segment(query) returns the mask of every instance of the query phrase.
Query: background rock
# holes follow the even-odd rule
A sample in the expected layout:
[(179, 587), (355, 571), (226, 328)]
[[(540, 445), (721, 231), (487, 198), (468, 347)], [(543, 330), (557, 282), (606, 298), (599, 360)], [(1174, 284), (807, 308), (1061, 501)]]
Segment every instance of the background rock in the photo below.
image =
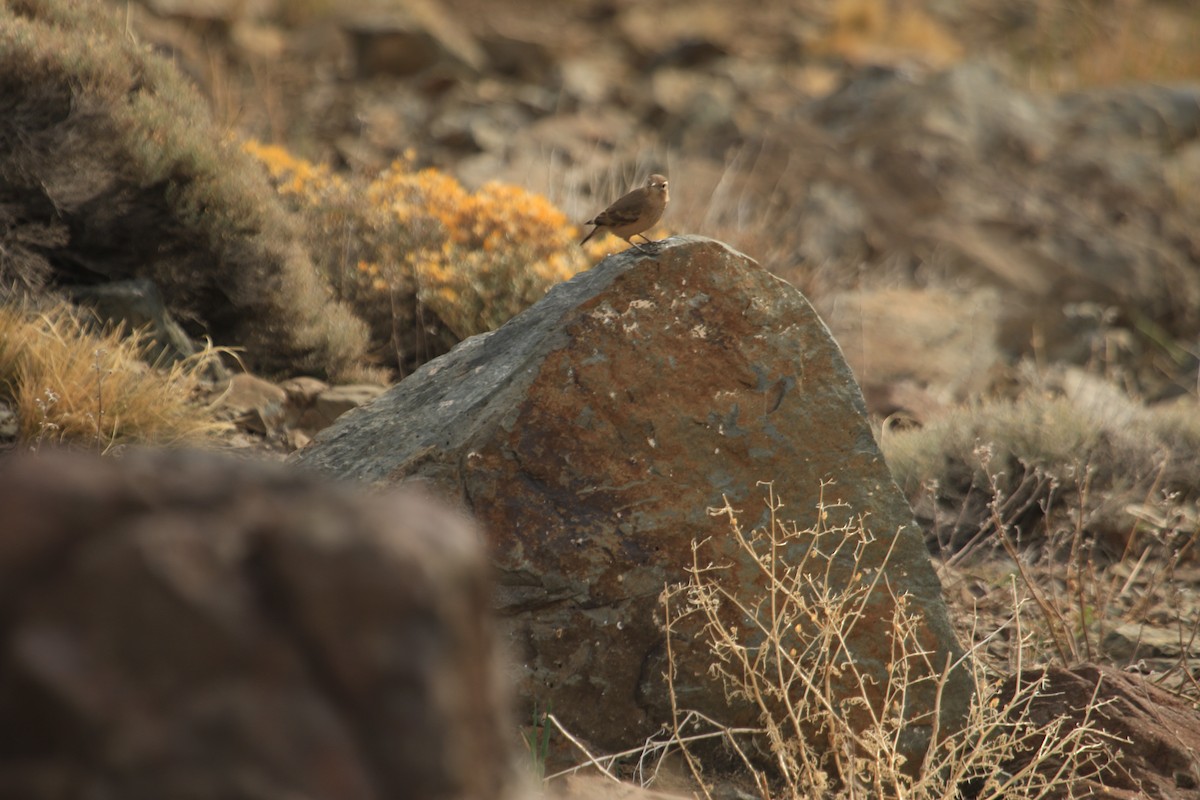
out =
[(224, 416), (238, 421), (239, 425), (259, 434), (277, 435), (285, 423), (286, 405), (290, 395), (280, 386), (248, 373), (239, 373), (231, 377), (222, 392), (218, 402)]
[[(367, 405), (348, 413), (293, 458), (297, 463), (340, 477), (391, 484), (428, 481), (472, 510), (488, 533), (500, 579), (498, 603), (517, 653), (519, 694), (553, 711), (569, 729), (612, 751), (636, 745), (672, 718), (664, 685), (665, 658), (658, 597), (666, 584), (684, 581), (693, 542), (712, 536), (718, 554), (739, 566), (726, 576), (732, 590), (751, 591), (759, 575), (731, 545), (725, 524), (706, 513), (728, 501), (747, 510), (747, 526), (767, 520), (758, 481), (773, 481), (775, 493), (788, 503), (785, 513), (805, 522), (815, 514), (819, 498), (848, 505), (830, 510), (830, 521), (864, 513), (878, 537), (860, 568), (876, 567), (896, 536), (887, 569), (893, 589), (907, 593), (938, 668), (958, 651), (923, 542), (871, 436), (860, 392), (835, 343), (803, 296), (744, 256), (712, 240), (687, 237), (666, 240), (652, 259), (629, 250), (550, 290), (546, 298), (493, 333), (470, 338)], [(728, 720), (754, 718), (750, 708), (728, 708), (723, 690), (705, 674), (712, 657), (693, 639), (676, 646), (683, 661), (677, 681), (684, 704)], [(889, 627), (865, 623), (888, 618), (888, 601), (877, 593), (851, 644), (858, 666), (877, 676), (888, 658)], [(957, 672), (941, 704), (948, 724), (964, 712), (971, 693), (964, 674)], [(931, 712), (934, 699), (923, 684), (911, 688), (909, 714)], [(907, 750), (919, 751), (927, 719), (911, 724)], [(845, 555), (835, 560), (834, 581), (849, 581), (854, 566)]]
[[(1148, 682), (1142, 676), (1091, 664), (1083, 664), (1067, 669), (1059, 667), (1026, 670), (1006, 680), (999, 696), (1011, 698), (1016, 687), (1044, 681), (1042, 692), (1034, 699), (1029, 717), (1037, 725), (1061, 717), (1067, 718), (1067, 731), (1089, 719), (1118, 742), (1119, 761), (1072, 789), (1108, 799), (1145, 798), (1164, 800), (1194, 796), (1200, 787), (1200, 715), (1193, 705)], [(1004, 769), (1013, 773), (1027, 764), (1037, 753), (1028, 751), (1016, 754)], [(1039, 767), (1049, 775), (1057, 766), (1049, 760)]]
[(442, 65), (455, 70), (479, 71), (484, 59), (484, 53), (480, 45), (434, 0), (405, 0), (405, 2), (366, 10), (351, 11), (339, 25), (354, 39), (359, 77), (387, 75), (403, 77), (414, 75), (435, 66)]
[(147, 359), (153, 363), (174, 364), (196, 353), (196, 347), (165, 307), (161, 294), (151, 281), (134, 279), (87, 287), (77, 287), (70, 291), (72, 299), (93, 309), (97, 318), (105, 324), (124, 324), (127, 331), (145, 330), (153, 346), (147, 353)]
[(0, 608), (5, 620), (0, 658), (0, 796), (26, 798), (99, 797), (281, 800), (285, 798), (498, 798), (512, 785), (511, 722), (489, 614), (490, 596), (477, 535), (468, 521), (417, 495), (366, 497), (274, 469), (183, 452), (164, 454), (134, 452), (119, 460), (52, 455), (0, 461)]

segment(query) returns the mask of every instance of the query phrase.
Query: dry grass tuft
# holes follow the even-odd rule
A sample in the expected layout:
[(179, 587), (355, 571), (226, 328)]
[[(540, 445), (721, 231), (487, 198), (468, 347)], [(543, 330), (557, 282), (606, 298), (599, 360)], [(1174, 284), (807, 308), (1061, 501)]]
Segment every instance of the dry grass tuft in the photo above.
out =
[(1145, 407), (1099, 379), (1074, 370), (1058, 386), (1029, 386), (1017, 399), (989, 399), (950, 412), (923, 427), (885, 433), (880, 443), (897, 483), (904, 490), (937, 549), (950, 554), (988, 543), (996, 549), (993, 502), (1003, 497), (999, 517), (1022, 547), (1042, 546), (1061, 532), (1079, 530), (1106, 546), (1110, 559), (1122, 555), (1139, 522), (1129, 509), (1146, 504), (1167, 517), (1177, 516), (1200, 503), (1200, 414), (1193, 400), (1176, 407)]
[[(1172, 405), (1144, 407), (1105, 382), (1078, 371), (1069, 371), (1059, 387), (1031, 387), (1015, 399), (992, 399), (950, 413), (921, 428), (885, 433), (881, 445), (898, 483), (906, 492), (933, 548), (942, 554), (943, 582), (960, 621), (1019, 617), (1029, 639), (1020, 651), (1002, 637), (986, 644), (991, 656), (1015, 669), (1023, 658), (1054, 661), (1066, 666), (1085, 660), (1124, 667), (1137, 663), (1164, 687), (1196, 697), (1200, 692), (1189, 667), (1200, 654), (1200, 623), (1196, 617), (1194, 569), (1200, 538), (1200, 410), (1193, 399), (1184, 398)], [(1008, 584), (1014, 582), (1028, 601), (1015, 612)]]
[(10, 397), (19, 419), (20, 445), (37, 449), (44, 444), (66, 444), (87, 447), (105, 453), (123, 444), (194, 445), (209, 443), (228, 427), (197, 399), (201, 391), (201, 375), (206, 364), (218, 356), (212, 347), (168, 368), (154, 368), (141, 360), (148, 348), (144, 336), (113, 329), (95, 334), (68, 306), (59, 306), (44, 313), (34, 313), (12, 305), (0, 306), (0, 390)]

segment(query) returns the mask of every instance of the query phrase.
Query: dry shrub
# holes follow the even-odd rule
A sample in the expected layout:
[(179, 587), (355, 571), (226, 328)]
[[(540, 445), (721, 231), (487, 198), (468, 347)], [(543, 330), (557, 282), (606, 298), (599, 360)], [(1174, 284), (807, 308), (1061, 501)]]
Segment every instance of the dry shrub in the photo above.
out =
[[(975, 454), (988, 483), (986, 511), (991, 514), (964, 548), (945, 558), (940, 573), (962, 636), (971, 636), (996, 661), (1018, 671), (1029, 658), (1066, 667), (1085, 661), (1137, 669), (1162, 687), (1195, 700), (1200, 694), (1192, 665), (1200, 650), (1200, 620), (1194, 613), (1197, 586), (1192, 576), (1200, 543), (1200, 506), (1151, 484), (1141, 502), (1127, 502), (1119, 509), (1129, 524), (1114, 537), (1102, 538), (1086, 527), (1091, 511), (1129, 498), (1092, 489), (1092, 472), (1086, 469), (1066, 509), (1054, 494), (1057, 482), (1040, 469), (1028, 473), (1010, 497), (991, 468), (993, 449), (980, 445)], [(979, 630), (999, 630), (1016, 618), (1027, 634), (1018, 648), (1010, 638), (978, 635)], [(1032, 506), (1042, 515), (1041, 536), (1020, 538), (1018, 524)], [(1013, 585), (1028, 602), (1012, 603)]]
[[(1102, 729), (1097, 698), (1082, 698), (1076, 718), (1046, 712), (1049, 689), (1047, 680), (1022, 681), (1033, 661), (1019, 661), (1017, 675), (1007, 680), (990, 665), (986, 645), (997, 638), (1009, 638), (1018, 654), (1029, 640), (1020, 611), (1025, 602), (1014, 594), (1009, 598), (1017, 613), (1004, 626), (981, 636), (960, 662), (930, 678), (931, 654), (916, 638), (921, 622), (886, 582), (863, 567), (849, 586), (836, 586), (805, 562), (789, 563), (781, 557), (789, 544), (802, 543), (806, 562), (840, 550), (858, 553), (874, 537), (859, 519), (840, 526), (827, 525), (829, 508), (819, 507), (817, 524), (807, 529), (779, 517), (780, 501), (768, 494), (771, 516), (766, 528), (746, 531), (730, 506), (712, 512), (729, 518), (731, 537), (770, 580), (760, 591), (738, 592), (715, 580), (707, 542), (694, 543), (688, 582), (668, 587), (662, 594), (668, 646), (683, 618), (695, 615), (704, 621), (702, 636), (711, 654), (711, 675), (722, 682), (730, 698), (749, 699), (758, 707), (760, 726), (735, 728), (679, 705), (673, 682), (676, 662), (668, 648), (674, 725), (639, 749), (602, 757), (593, 754), (551, 714), (545, 718), (586, 757), (583, 764), (548, 777), (550, 782), (593, 769), (615, 783), (621, 768), (637, 783), (650, 788), (670, 773), (669, 760), (681, 755), (698, 793), (711, 800), (731, 777), (727, 762), (711, 744), (719, 741), (734, 757), (762, 800), (810, 800), (901, 797), (916, 800), (961, 797), (1022, 800), (1095, 796), (1115, 771), (1120, 742)], [(896, 610), (890, 620), (893, 655), (881, 688), (857, 666), (847, 644), (872, 592), (889, 592)], [(936, 726), (921, 763), (907, 763), (899, 750), (907, 719), (937, 719), (949, 668), (970, 670), (975, 694), (966, 718), (952, 729)], [(939, 684), (934, 708), (909, 708), (914, 680)]]
[[(1127, 555), (1117, 562), (1097, 554), (1096, 542), (1079, 535), (1063, 537), (1066, 554), (1018, 552), (1011, 534), (1000, 528), (996, 536), (1004, 545), (1004, 558), (952, 559), (941, 566), (940, 574), (960, 636), (972, 638), (993, 662), (1017, 671), (1031, 662), (1072, 666), (1082, 661), (1105, 664), (1139, 672), (1164, 689), (1196, 701), (1200, 696), (1195, 667), (1200, 639), (1200, 619), (1194, 614), (1197, 585), (1189, 561), (1194, 561), (1200, 534), (1200, 516), (1163, 519), (1148, 516), (1139, 528), (1139, 541), (1153, 542), (1138, 556)], [(1021, 641), (995, 633), (1015, 624), (1026, 633)], [(1020, 595), (1022, 602), (1014, 604), (1013, 595)]]
[(149, 347), (144, 336), (115, 329), (95, 333), (66, 305), (39, 314), (11, 305), (0, 306), (0, 389), (13, 402), (19, 422), (19, 443), (36, 449), (43, 444), (72, 444), (107, 452), (122, 444), (195, 445), (211, 441), (229, 426), (218, 420), (200, 400), (202, 372), (217, 353), (211, 347), (168, 367), (154, 368), (141, 360)]
[(948, 554), (980, 546), (999, 548), (1002, 543), (991, 535), (997, 515), (1021, 547), (1042, 546), (1063, 531), (1080, 532), (1100, 542), (1113, 558), (1126, 551), (1138, 521), (1129, 511), (1133, 505), (1150, 505), (1169, 518), (1200, 502), (1200, 414), (1194, 401), (1185, 400), (1179, 406), (1145, 407), (1098, 379), (1072, 369), (1060, 385), (1031, 385), (1014, 399), (989, 399), (952, 411), (919, 428), (887, 432), (880, 443), (894, 477), (909, 499), (933, 547)]
[[(1101, 780), (1114, 758), (1111, 739), (1089, 721), (1077, 725), (1064, 718), (1043, 719), (1034, 712), (1041, 686), (1025, 685), (1000, 701), (1000, 680), (970, 653), (958, 667), (972, 670), (976, 696), (967, 719), (955, 729), (935, 726), (922, 763), (906, 763), (901, 746), (906, 726), (915, 718), (938, 720), (942, 694), (932, 708), (912, 709), (911, 699), (916, 682), (936, 681), (943, 688), (952, 665), (936, 665), (916, 634), (921, 621), (881, 575), (861, 567), (848, 587), (824, 581), (817, 562), (831, 552), (860, 552), (873, 537), (860, 520), (829, 527), (827, 509), (820, 507), (816, 526), (805, 529), (776, 515), (781, 504), (770, 496), (771, 521), (766, 529), (744, 530), (729, 505), (715, 512), (729, 517), (731, 536), (770, 581), (763, 592), (749, 597), (714, 580), (706, 544), (695, 544), (688, 583), (668, 588), (663, 596), (668, 636), (686, 615), (701, 615), (705, 641), (712, 655), (711, 673), (723, 683), (730, 698), (748, 699), (758, 707), (761, 728), (736, 730), (678, 708), (671, 740), (655, 744), (659, 753), (678, 747), (707, 798), (711, 782), (696, 745), (699, 739), (716, 736), (735, 752), (754, 779), (761, 798), (946, 798), (968, 788), (974, 798), (1072, 797), (1081, 780)], [(895, 602), (890, 624), (892, 655), (882, 687), (855, 663), (847, 643), (874, 592), (888, 592)], [(780, 555), (797, 542), (807, 549), (802, 563), (786, 563)]]
[(545, 198), (510, 185), (490, 183), (471, 193), (450, 176), (435, 169), (413, 169), (411, 158), (397, 162), (370, 181), (333, 174), (328, 168), (296, 158), (282, 148), (249, 141), (243, 148), (266, 167), (280, 195), (302, 216), (310, 250), (340, 298), (348, 302), (371, 325), (373, 350), (378, 354), (390, 353), (392, 361), (405, 373), (466, 337), (494, 329), (539, 299), (552, 284), (565, 280), (589, 264), (574, 243), (576, 228)]
[(34, 294), (47, 285), (86, 284), (137, 277), (155, 282), (169, 307), (193, 336), (208, 335), (221, 345), (240, 346), (250, 367), (269, 373), (300, 372), (337, 377), (358, 367), (366, 344), (365, 327), (335, 300), (297, 241), (293, 223), (251, 161), (211, 125), (203, 99), (173, 65), (126, 36), (123, 10), (108, 4), (45, 0), (16, 0), (0, 4), (0, 284), (0, 293), (15, 287)]
[[(1193, 612), (1195, 585), (1180, 577), (1196, 562), (1200, 538), (1200, 408), (1189, 397), (1171, 405), (1144, 407), (1103, 381), (1074, 370), (1057, 387), (1032, 386), (1015, 399), (993, 399), (952, 412), (920, 428), (885, 433), (881, 445), (898, 483), (907, 493), (931, 546), (943, 555), (942, 577), (958, 621), (988, 620), (985, 627), (996, 629), (1018, 612), (1028, 637), (1021, 652), (1004, 638), (992, 638), (987, 645), (991, 656), (1015, 669), (1022, 657), (1071, 665), (1083, 660), (1124, 666), (1140, 662), (1164, 687), (1200, 696), (1189, 666), (1200, 625)], [(1008, 586), (1014, 581), (1028, 601), (1015, 613)], [(1162, 652), (1160, 631), (1177, 644)]]

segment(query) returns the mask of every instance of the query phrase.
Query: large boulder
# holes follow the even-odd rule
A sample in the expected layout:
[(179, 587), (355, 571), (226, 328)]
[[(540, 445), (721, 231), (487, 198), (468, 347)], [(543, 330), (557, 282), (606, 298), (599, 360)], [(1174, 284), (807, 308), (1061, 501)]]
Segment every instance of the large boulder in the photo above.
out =
[(195, 454), (132, 453), (119, 460), (64, 456), (10, 458), (0, 464), (0, 612), (5, 620), (0, 649), (0, 796), (28, 798), (102, 797), (219, 800), (438, 798), (502, 798), (515, 781), (509, 739), (514, 733), (490, 615), (486, 565), (475, 529), (463, 517), (414, 494), (370, 498), (271, 468)]
[[(711, 537), (719, 555), (738, 566), (719, 579), (752, 590), (762, 577), (732, 545), (727, 523), (708, 514), (726, 500), (746, 510), (746, 525), (768, 520), (759, 481), (772, 481), (789, 514), (807, 523), (823, 498), (834, 520), (865, 515), (878, 540), (866, 549), (860, 569), (876, 567), (889, 557), (888, 580), (921, 620), (920, 636), (939, 668), (960, 653), (950, 628), (939, 585), (911, 512), (889, 474), (866, 419), (862, 395), (834, 340), (802, 294), (742, 254), (701, 237), (675, 237), (660, 244), (653, 259), (629, 250), (551, 290), (543, 300), (496, 331), (466, 340), (371, 403), (344, 415), (293, 460), (328, 474), (386, 485), (423, 482), (464, 503), (488, 532), (500, 585), (496, 600), (519, 663), (519, 692), (598, 745), (613, 749), (635, 745), (670, 720), (659, 597), (665, 586), (685, 580), (693, 542)], [(748, 709), (729, 705), (720, 686), (704, 674), (709, 656), (695, 639), (673, 648), (685, 664), (676, 684), (689, 705), (729, 719), (745, 719)], [(850, 644), (861, 669), (879, 678), (889, 659), (891, 599), (877, 592)], [(919, 751), (929, 730), (933, 686), (925, 684), (910, 693), (909, 749)], [(962, 672), (953, 674), (942, 702), (946, 723), (964, 712), (971, 692)], [(848, 584), (855, 566), (844, 552), (829, 572), (834, 581)]]

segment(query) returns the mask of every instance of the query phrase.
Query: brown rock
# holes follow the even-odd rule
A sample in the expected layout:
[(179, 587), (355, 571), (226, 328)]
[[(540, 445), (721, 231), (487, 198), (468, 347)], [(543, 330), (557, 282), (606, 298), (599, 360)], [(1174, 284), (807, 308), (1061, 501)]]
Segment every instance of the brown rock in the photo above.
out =
[[(1106, 633), (1103, 640), (1103, 648), (1106, 656), (1120, 663), (1135, 663), (1139, 658), (1163, 661), (1169, 666), (1179, 663), (1181, 658), (1193, 663), (1200, 662), (1200, 643), (1189, 635), (1181, 635), (1179, 628), (1153, 626), (1145, 623), (1122, 622)], [(1189, 615), (1191, 619), (1197, 618)]]
[[(741, 254), (701, 237), (678, 237), (661, 242), (653, 259), (628, 250), (550, 291), (543, 300), (495, 332), (469, 339), (321, 434), (294, 460), (334, 475), (387, 484), (432, 482), (473, 510), (488, 531), (501, 584), (497, 600), (520, 659), (519, 690), (528, 701), (552, 708), (568, 728), (611, 750), (636, 745), (670, 719), (658, 598), (664, 586), (684, 580), (693, 541), (714, 536), (714, 547), (736, 564), (721, 580), (759, 580), (730, 544), (726, 524), (707, 515), (727, 497), (737, 507), (761, 510), (759, 481), (770, 480), (800, 519), (812, 514), (826, 479), (825, 500), (842, 499), (848, 506), (830, 513), (865, 513), (879, 538), (865, 559), (876, 565), (896, 537), (888, 572), (894, 591), (907, 593), (937, 665), (959, 653), (922, 539), (872, 437), (858, 387), (831, 336), (803, 296)], [(687, 704), (728, 719), (750, 713), (745, 707), (729, 708), (722, 689), (703, 674), (709, 657), (697, 640), (676, 647), (693, 670), (678, 679)], [(887, 632), (864, 624), (857, 627), (852, 647), (863, 669), (875, 675), (888, 658)], [(948, 724), (965, 712), (971, 689), (957, 672), (942, 700)], [(928, 734), (927, 720), (911, 722), (907, 750), (919, 751)], [(932, 710), (933, 694), (917, 686), (908, 698), (915, 713)], [(850, 562), (835, 558), (834, 580), (849, 580)], [(866, 618), (877, 619), (889, 612), (879, 595)]]
[(237, 419), (241, 426), (259, 433), (268, 433), (277, 431), (284, 422), (286, 393), (282, 388), (273, 383), (248, 373), (240, 373), (231, 377), (227, 389), (220, 399), (219, 404), (230, 416)]
[[(1073, 797), (1170, 799), (1196, 796), (1200, 783), (1200, 713), (1190, 704), (1135, 675), (1104, 666), (1085, 664), (1068, 669), (1055, 667), (1026, 671), (1007, 680), (999, 695), (1011, 697), (1018, 682), (1024, 687), (1044, 679), (1044, 688), (1034, 701), (1030, 717), (1037, 725), (1059, 717), (1068, 717), (1067, 731), (1089, 719), (1119, 742), (1120, 761), (1102, 773), (1089, 775), (1089, 786), (1073, 786)], [(1032, 754), (1023, 752), (1005, 767), (1011, 773), (1025, 765)], [(1044, 768), (1053, 770), (1055, 765), (1047, 763)]]
[(0, 400), (0, 446), (16, 441), (19, 430), (19, 419), (14, 408), (10, 402)]
[(0, 604), (5, 620), (0, 661), (0, 753), (0, 797), (236, 798), (502, 798), (512, 777), (507, 738), (511, 731), (488, 615), (489, 592), (475, 531), (464, 519), (416, 495), (365, 497), (277, 469), (184, 452), (157, 454), (136, 451), (119, 460), (61, 456), (12, 458), (0, 463)]
[(588, 106), (599, 105), (612, 97), (620, 83), (623, 71), (620, 65), (615, 65), (606, 60), (590, 55), (581, 55), (565, 58), (560, 67), (564, 94)]
[(320, 427), (326, 427), (349, 410), (364, 405), (379, 396), (385, 391), (385, 387), (371, 384), (353, 384), (333, 387), (323, 392), (316, 398), (314, 409), (326, 423)]
[(277, 62), (284, 56), (288, 43), (285, 33), (278, 26), (245, 20), (240, 20), (231, 26), (229, 35), (231, 45), (236, 52), (247, 60), (257, 60), (269, 62)]
[[(687, 14), (663, 15), (659, 9), (643, 4), (631, 4), (618, 15), (617, 22), (618, 28), (635, 52), (648, 61), (689, 64), (686, 54), (690, 51), (698, 52), (700, 57), (691, 57), (690, 66), (729, 52), (735, 52), (741, 11), (735, 7), (724, 4), (691, 8)], [(663, 59), (668, 54), (675, 57)]]
[(481, 44), (488, 56), (491, 68), (504, 75), (519, 77), (531, 81), (543, 79), (552, 73), (556, 66), (555, 55), (545, 43), (531, 39), (507, 35), (500, 31), (492, 30), (482, 38)]
[(737, 127), (734, 121), (736, 98), (732, 84), (692, 70), (679, 68), (660, 68), (653, 73), (650, 83), (650, 90), (656, 104), (666, 122), (664, 128), (672, 133), (707, 131), (736, 131)]
[(185, 360), (197, 352), (197, 348), (165, 307), (161, 293), (152, 281), (145, 279), (134, 279), (91, 286), (72, 287), (69, 291), (72, 300), (91, 309), (99, 322), (111, 325), (123, 325), (126, 331), (144, 331), (148, 345), (146, 361), (171, 365)]
[(282, 386), (287, 395), (286, 425), (290, 428), (302, 430), (308, 436), (327, 427), (346, 411), (369, 402), (384, 391), (384, 387), (371, 384), (354, 384), (331, 387), (318, 380), (306, 377), (299, 377), (287, 380)]
[(276, 0), (151, 0), (145, 5), (157, 14), (164, 16), (177, 17), (195, 20), (221, 20), (229, 22), (244, 18), (261, 18), (277, 13), (279, 4)]
[(485, 61), (484, 51), (469, 33), (441, 8), (437, 0), (406, 0), (385, 10), (374, 9), (353, 13), (341, 25), (354, 38), (359, 77), (385, 75), (404, 77), (414, 75), (436, 65), (446, 65), (454, 69), (464, 69), (472, 72), (481, 69)]
[(287, 394), (289, 403), (297, 407), (304, 408), (312, 405), (320, 394), (329, 389), (329, 385), (319, 379), (307, 376), (298, 376), (284, 381), (279, 385)]

